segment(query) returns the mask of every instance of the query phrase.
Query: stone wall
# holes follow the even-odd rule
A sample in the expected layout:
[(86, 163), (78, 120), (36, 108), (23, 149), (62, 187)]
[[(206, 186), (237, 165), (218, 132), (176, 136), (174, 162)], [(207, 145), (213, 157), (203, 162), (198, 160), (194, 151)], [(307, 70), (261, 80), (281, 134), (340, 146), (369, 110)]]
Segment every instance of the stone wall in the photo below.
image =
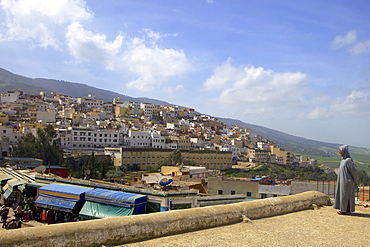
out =
[(58, 224), (38, 227), (10, 230), (0, 236), (0, 243), (5, 246), (76, 246), (80, 247), (87, 246), (116, 245), (179, 233), (241, 222), (246, 217), (253, 219), (278, 215), (311, 208), (312, 204), (321, 205), (329, 205), (330, 201), (329, 197), (322, 193), (315, 191), (310, 191), (299, 194), (283, 197), (278, 197), (246, 202), (224, 205), (195, 208), (140, 215), (127, 216), (105, 219), (84, 221)]

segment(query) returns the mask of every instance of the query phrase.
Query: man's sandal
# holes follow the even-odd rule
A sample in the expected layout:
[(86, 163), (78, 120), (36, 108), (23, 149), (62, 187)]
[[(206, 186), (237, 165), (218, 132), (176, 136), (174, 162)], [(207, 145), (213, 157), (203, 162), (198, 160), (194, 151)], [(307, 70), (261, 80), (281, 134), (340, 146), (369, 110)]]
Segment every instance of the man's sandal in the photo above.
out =
[(349, 212), (344, 212), (338, 211), (337, 213), (340, 215), (351, 215), (351, 213)]

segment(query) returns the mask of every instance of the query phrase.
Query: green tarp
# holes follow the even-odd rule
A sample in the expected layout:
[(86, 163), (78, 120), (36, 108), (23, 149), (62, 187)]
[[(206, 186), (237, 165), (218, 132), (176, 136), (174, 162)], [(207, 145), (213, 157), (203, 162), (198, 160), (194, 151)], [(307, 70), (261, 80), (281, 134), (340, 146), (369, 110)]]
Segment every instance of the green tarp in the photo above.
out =
[(84, 205), (79, 214), (79, 216), (85, 219), (96, 219), (107, 218), (132, 215), (134, 211), (134, 207), (126, 208), (128, 207), (120, 207), (111, 205), (96, 203), (97, 202), (86, 201)]
[(10, 196), (12, 192), (13, 191), (8, 188), (4, 193), (3, 195), (5, 199), (8, 199), (9, 195)]

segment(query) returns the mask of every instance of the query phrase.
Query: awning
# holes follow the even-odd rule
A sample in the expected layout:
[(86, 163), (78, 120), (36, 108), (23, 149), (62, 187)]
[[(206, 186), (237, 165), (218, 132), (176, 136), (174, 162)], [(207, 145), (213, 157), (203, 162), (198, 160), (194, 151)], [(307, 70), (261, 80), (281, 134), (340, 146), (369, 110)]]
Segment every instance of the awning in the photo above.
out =
[(87, 192), (86, 193), (86, 200), (92, 202), (96, 202), (104, 204), (117, 206), (122, 207), (129, 207), (133, 206), (146, 205), (147, 203), (147, 196), (138, 194), (128, 193), (120, 191), (116, 191), (101, 189), (94, 189)]
[(12, 191), (12, 190), (7, 189), (4, 193), (3, 195), (5, 199), (9, 199), (7, 198), (11, 195)]
[(9, 189), (10, 187), (13, 191), (19, 187), (20, 187), (20, 190), (23, 191), (24, 187), (23, 185), (26, 184), (26, 181), (22, 180), (19, 180), (15, 181), (10, 181), (8, 182), (9, 186)]
[(40, 188), (39, 189), (39, 193), (43, 195), (56, 197), (61, 198), (66, 198), (70, 200), (77, 201), (84, 201), (85, 199), (85, 192), (93, 189), (91, 188), (90, 188), (79, 186), (70, 185), (53, 183), (47, 185)]
[(6, 184), (2, 187), (2, 190), (5, 192), (9, 187), (12, 191), (13, 189), (14, 188), (10, 186), (10, 183), (19, 181), (19, 180), (15, 178), (11, 178), (13, 179), (8, 180)]
[(96, 202), (86, 201), (84, 205), (79, 214), (80, 217), (87, 219), (94, 219), (109, 218), (114, 217), (127, 216), (132, 215), (134, 211), (134, 207), (129, 208), (110, 205), (97, 203)]
[(36, 188), (42, 187), (48, 185), (44, 183), (35, 182), (33, 183), (28, 183), (25, 185), (32, 187), (38, 187)]
[(35, 205), (41, 207), (50, 209), (55, 210), (67, 212), (73, 212), (73, 210), (77, 202), (75, 201), (68, 200), (54, 197), (49, 197), (40, 195), (35, 202)]

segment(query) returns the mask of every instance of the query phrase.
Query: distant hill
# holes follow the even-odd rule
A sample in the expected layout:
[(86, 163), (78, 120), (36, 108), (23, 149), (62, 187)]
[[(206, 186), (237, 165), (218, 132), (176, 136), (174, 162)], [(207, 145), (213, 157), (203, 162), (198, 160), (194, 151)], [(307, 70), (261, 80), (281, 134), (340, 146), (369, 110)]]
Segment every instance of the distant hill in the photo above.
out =
[[(57, 80), (38, 78), (34, 79), (14, 74), (4, 69), (0, 68), (0, 92), (19, 90), (29, 94), (39, 94), (40, 91), (53, 92), (60, 93), (74, 97), (80, 97), (87, 96), (89, 94), (95, 95), (97, 98), (102, 99), (106, 102), (112, 101), (114, 98), (119, 97), (122, 101), (143, 102), (159, 105), (168, 105), (168, 102), (158, 100), (144, 97), (136, 98), (106, 90), (100, 89), (80, 83), (75, 83)], [(311, 140), (291, 135), (261, 126), (245, 123), (239, 120), (234, 119), (218, 118), (229, 126), (235, 125), (246, 128), (250, 128), (252, 132), (268, 139), (274, 142), (281, 147), (294, 153), (319, 156), (324, 157), (331, 157), (335, 156), (339, 144), (328, 143)], [(360, 153), (366, 153), (367, 149), (362, 149)]]
[(318, 141), (311, 140), (291, 135), (278, 131), (261, 126), (246, 123), (239, 120), (223, 118), (219, 118), (222, 122), (229, 126), (238, 126), (251, 129), (253, 133), (262, 136), (275, 143), (279, 146), (294, 153), (310, 155), (325, 157), (332, 157), (336, 156), (338, 147), (341, 145), (339, 144), (322, 142)]
[(170, 103), (166, 103), (168, 102), (148, 98), (144, 97), (136, 98), (106, 90), (100, 89), (80, 83), (76, 83), (63, 81), (59, 80), (47, 79), (38, 78), (34, 79), (14, 74), (4, 69), (0, 68), (0, 92), (13, 91), (17, 90), (22, 91), (29, 94), (39, 94), (40, 91), (52, 92), (61, 93), (69, 96), (76, 97), (81, 97), (89, 95), (87, 94), (95, 95), (97, 99), (102, 99), (106, 102), (109, 102), (118, 97), (124, 101), (139, 102), (152, 103), (158, 105), (166, 105)]

